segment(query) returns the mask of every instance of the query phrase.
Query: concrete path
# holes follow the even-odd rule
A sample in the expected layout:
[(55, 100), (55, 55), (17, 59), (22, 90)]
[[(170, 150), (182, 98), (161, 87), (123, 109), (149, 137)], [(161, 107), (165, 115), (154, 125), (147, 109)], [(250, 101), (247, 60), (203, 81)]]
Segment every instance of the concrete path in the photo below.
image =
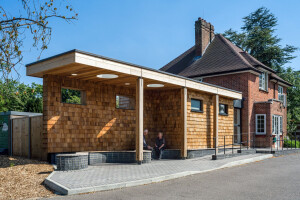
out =
[(202, 158), (183, 160), (168, 160), (154, 161), (149, 164), (138, 165), (134, 164), (104, 164), (97, 166), (91, 166), (87, 169), (75, 171), (69, 171), (63, 172), (59, 171), (55, 171), (45, 180), (45, 184), (53, 190), (60, 194), (66, 195), (108, 190), (127, 187), (141, 185), (163, 181), (186, 176), (188, 175), (201, 173), (214, 170), (262, 160), (273, 156), (269, 154), (256, 154), (252, 155), (247, 155), (221, 160), (217, 160), (215, 161), (211, 160), (211, 156), (207, 156)]
[(97, 200), (101, 199), (118, 200), (167, 200), (254, 200), (290, 200), (299, 199), (300, 195), (299, 184), (300, 186), (300, 175), (299, 171), (300, 161), (300, 154), (292, 154), (262, 161), (220, 170), (216, 170), (211, 172), (194, 175), (153, 184), (108, 191), (98, 192), (78, 195), (62, 196), (55, 196), (49, 200)]

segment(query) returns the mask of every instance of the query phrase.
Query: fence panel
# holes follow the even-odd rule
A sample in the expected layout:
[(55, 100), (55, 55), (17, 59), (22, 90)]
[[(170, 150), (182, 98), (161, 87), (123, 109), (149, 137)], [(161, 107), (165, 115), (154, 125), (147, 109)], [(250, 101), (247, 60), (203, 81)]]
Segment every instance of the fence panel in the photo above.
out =
[(44, 155), (43, 156), (42, 145), (42, 127), (43, 125), (42, 116), (39, 116), (35, 117), (31, 117), (31, 130), (30, 134), (31, 144), (31, 158), (35, 159), (42, 160)]
[(13, 135), (13, 140), (12, 138), (13, 144), (13, 155), (15, 156), (28, 157), (29, 155), (29, 117), (26, 117), (22, 118), (18, 118), (12, 119), (13, 127), (12, 126)]

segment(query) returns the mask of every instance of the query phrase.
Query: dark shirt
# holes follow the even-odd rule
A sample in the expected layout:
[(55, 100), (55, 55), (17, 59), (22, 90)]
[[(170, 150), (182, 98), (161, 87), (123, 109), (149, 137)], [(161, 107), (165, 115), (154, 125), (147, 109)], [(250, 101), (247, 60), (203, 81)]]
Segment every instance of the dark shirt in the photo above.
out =
[(145, 138), (145, 136), (143, 136), (143, 147), (146, 148), (147, 148), (148, 145), (147, 144)]
[(155, 143), (158, 148), (162, 146), (164, 143), (164, 146), (162, 147), (164, 150), (166, 143), (165, 145), (165, 140), (163, 136), (162, 139), (159, 139), (157, 136)]

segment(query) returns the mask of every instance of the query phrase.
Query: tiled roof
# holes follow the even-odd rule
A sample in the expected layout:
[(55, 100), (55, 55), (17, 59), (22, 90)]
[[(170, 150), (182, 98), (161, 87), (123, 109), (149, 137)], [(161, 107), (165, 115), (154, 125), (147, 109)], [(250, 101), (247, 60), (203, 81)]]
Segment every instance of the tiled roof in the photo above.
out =
[(292, 84), (287, 81), (285, 81), (285, 80), (281, 78), (277, 75), (275, 73), (271, 73), (271, 79), (274, 79), (281, 82), (290, 86), (292, 86)]
[(216, 34), (214, 39), (208, 46), (202, 57), (196, 58), (195, 53), (195, 47), (193, 47), (188, 50), (160, 69), (167, 72), (173, 73), (192, 78), (195, 77), (213, 75), (233, 72), (251, 70), (258, 72), (260, 72), (259, 67), (264, 68), (272, 73), (276, 73), (273, 69), (269, 68), (246, 52), (236, 46), (220, 34)]

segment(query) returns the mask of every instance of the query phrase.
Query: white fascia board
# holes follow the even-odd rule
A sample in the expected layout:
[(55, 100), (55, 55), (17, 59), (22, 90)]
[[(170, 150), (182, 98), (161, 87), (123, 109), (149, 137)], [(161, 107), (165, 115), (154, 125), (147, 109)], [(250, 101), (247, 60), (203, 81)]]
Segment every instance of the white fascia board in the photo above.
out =
[(116, 62), (114, 61), (89, 55), (84, 54), (79, 52), (70, 52), (70, 53), (54, 58), (44, 61), (40, 63), (34, 64), (27, 67), (27, 76), (34, 76), (41, 73), (70, 64), (76, 63), (99, 68), (100, 69), (105, 69), (134, 76), (146, 78), (179, 86), (193, 89), (214, 94), (219, 94), (219, 95), (235, 99), (242, 99), (242, 94), (240, 93), (205, 84), (183, 78), (160, 72), (129, 65), (125, 63)]
[(75, 62), (75, 52), (74, 52), (72, 53), (71, 53), (58, 57), (48, 60), (45, 61), (41, 63), (39, 63), (26, 67), (26, 75), (29, 76), (35, 76), (35, 74), (36, 74), (47, 71), (53, 69), (58, 68), (56, 67), (61, 66), (71, 64)]
[(185, 87), (185, 84), (186, 80), (181, 78), (172, 76), (170, 75), (157, 72), (145, 69), (142, 69), (142, 75), (140, 75), (144, 78), (146, 78), (159, 81), (176, 85)]
[(120, 63), (115, 62), (108, 60), (103, 59), (91, 56), (76, 52), (75, 62), (81, 64), (92, 66), (103, 69), (105, 69), (117, 72), (128, 74), (130, 75), (141, 76), (141, 69), (135, 67)]

